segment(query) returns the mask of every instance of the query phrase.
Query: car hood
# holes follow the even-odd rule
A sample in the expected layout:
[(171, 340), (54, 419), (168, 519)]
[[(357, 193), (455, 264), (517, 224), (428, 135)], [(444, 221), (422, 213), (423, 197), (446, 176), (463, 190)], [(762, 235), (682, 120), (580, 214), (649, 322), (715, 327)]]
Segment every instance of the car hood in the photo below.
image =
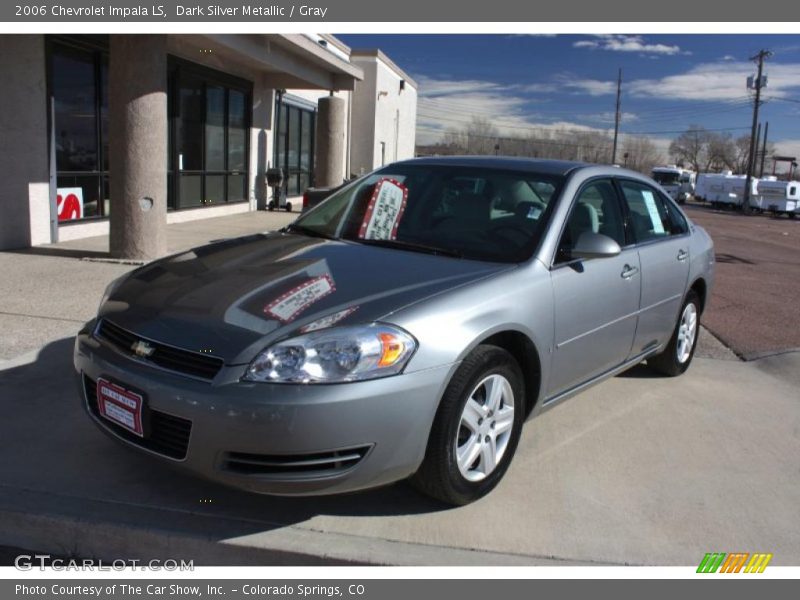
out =
[(116, 285), (101, 308), (100, 316), (140, 336), (178, 347), (220, 357), (230, 364), (248, 363), (268, 342), (289, 335), (338, 324), (368, 323), (382, 318), (403, 307), (449, 289), (510, 269), (513, 265), (474, 261), (278, 232), (220, 241), (156, 261), (134, 271)]

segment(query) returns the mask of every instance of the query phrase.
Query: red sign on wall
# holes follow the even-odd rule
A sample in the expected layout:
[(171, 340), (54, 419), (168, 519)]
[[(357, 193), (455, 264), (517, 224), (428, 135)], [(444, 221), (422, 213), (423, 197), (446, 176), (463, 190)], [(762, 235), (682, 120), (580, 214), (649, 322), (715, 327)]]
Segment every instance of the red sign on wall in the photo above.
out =
[(79, 219), (83, 218), (83, 191), (81, 187), (73, 187), (69, 188), (57, 188), (57, 204), (58, 222)]

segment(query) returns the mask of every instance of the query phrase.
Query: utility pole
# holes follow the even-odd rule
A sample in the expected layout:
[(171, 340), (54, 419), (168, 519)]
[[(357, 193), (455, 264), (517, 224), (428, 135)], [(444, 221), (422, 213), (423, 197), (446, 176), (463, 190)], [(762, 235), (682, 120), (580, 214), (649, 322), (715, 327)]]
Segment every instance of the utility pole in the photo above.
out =
[(616, 101), (615, 124), (611, 164), (616, 164), (616, 160), (620, 120), (621, 114), (620, 110), (621, 108), (621, 94), (622, 70), (620, 67), (618, 74)]
[(759, 158), (759, 149), (761, 142), (761, 132), (762, 126), (760, 121), (757, 126), (756, 140), (755, 145), (755, 153), (753, 156), (753, 176), (756, 176), (757, 169), (756, 165), (758, 164)]
[(767, 150), (767, 138), (768, 134), (769, 122), (767, 121), (764, 128), (763, 142), (761, 158), (760, 166), (759, 177), (763, 177), (764, 171), (765, 162)]
[(760, 103), (761, 89), (763, 86), (763, 70), (764, 60), (772, 55), (770, 51), (763, 49), (749, 60), (758, 61), (758, 72), (753, 84), (756, 93), (755, 97), (748, 160), (746, 183), (743, 197), (742, 210), (743, 214), (751, 214), (750, 201), (750, 188), (752, 183), (753, 169), (755, 165), (756, 137), (756, 129), (758, 122), (758, 115)]

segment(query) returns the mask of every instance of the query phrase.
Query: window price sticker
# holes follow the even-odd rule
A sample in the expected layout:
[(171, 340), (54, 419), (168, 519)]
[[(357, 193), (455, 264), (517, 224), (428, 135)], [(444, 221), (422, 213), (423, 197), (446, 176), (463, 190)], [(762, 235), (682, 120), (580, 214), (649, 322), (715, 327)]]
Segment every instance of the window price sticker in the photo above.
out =
[(397, 230), (407, 203), (408, 191), (407, 187), (395, 180), (389, 178), (380, 180), (376, 184), (359, 231), (359, 238), (364, 239), (389, 240), (396, 239)]
[(266, 306), (263, 311), (268, 315), (284, 323), (291, 321), (311, 305), (335, 291), (335, 285), (330, 275), (323, 275), (311, 279), (297, 286)]
[(665, 230), (662, 221), (655, 199), (651, 191), (643, 190), (642, 195), (653, 227), (653, 231), (657, 234), (664, 234)]

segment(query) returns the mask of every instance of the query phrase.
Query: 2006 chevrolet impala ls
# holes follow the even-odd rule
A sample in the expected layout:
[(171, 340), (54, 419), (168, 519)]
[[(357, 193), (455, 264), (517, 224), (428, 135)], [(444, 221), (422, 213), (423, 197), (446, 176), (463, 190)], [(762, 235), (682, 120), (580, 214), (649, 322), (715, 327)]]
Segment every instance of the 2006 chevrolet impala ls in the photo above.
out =
[(109, 284), (97, 317), (77, 336), (74, 358), (81, 396), (92, 419), (105, 432), (124, 443), (215, 481), (263, 493), (305, 495), (353, 491), (407, 478), (430, 495), (455, 505), (470, 502), (489, 492), (504, 475), (515, 452), (525, 418), (645, 359), (650, 367), (671, 377), (685, 372), (693, 357), (701, 314), (713, 282), (713, 243), (654, 182), (636, 173), (615, 167), (553, 161), (471, 157), (418, 159), (392, 164), (347, 186), (281, 231), (217, 242), (150, 263)]

